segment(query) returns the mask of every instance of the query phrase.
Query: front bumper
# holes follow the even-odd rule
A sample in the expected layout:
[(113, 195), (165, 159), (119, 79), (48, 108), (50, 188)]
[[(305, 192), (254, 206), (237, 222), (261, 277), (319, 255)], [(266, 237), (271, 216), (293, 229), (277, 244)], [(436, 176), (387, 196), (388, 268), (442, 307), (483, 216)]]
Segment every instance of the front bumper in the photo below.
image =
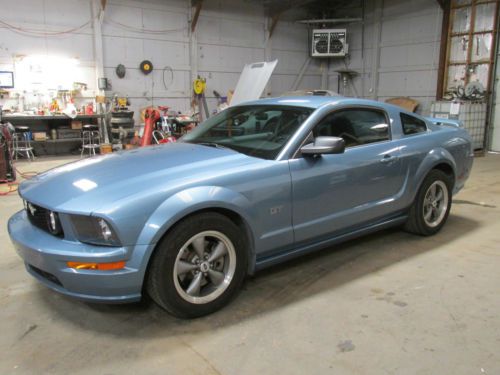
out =
[[(147, 265), (146, 256), (151, 250), (150, 245), (139, 245), (127, 247), (107, 247), (87, 245), (77, 241), (70, 241), (56, 237), (32, 225), (27, 218), (26, 212), (22, 210), (12, 216), (8, 222), (8, 232), (17, 252), (24, 261), (28, 272), (43, 284), (60, 293), (86, 301), (114, 303), (121, 302), (131, 302), (140, 300), (145, 271)], [(78, 270), (67, 267), (67, 261), (104, 263), (120, 261), (126, 260), (126, 267), (120, 270), (108, 271), (86, 270)]]

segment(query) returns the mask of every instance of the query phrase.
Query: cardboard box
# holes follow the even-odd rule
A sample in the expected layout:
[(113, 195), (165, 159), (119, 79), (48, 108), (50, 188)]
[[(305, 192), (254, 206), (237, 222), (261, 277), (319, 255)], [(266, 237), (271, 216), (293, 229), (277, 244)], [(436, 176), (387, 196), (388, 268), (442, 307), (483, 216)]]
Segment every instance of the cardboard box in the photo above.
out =
[(34, 141), (45, 141), (47, 138), (47, 134), (44, 132), (34, 132), (32, 133)]
[(78, 130), (82, 129), (82, 121), (74, 120), (72, 120), (71, 123), (71, 129)]

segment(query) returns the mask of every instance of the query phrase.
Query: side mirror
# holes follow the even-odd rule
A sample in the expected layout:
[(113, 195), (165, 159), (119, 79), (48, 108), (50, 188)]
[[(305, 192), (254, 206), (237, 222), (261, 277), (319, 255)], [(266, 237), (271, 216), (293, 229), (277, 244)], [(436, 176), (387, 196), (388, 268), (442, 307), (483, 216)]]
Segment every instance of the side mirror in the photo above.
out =
[(326, 154), (337, 154), (344, 153), (345, 149), (345, 141), (341, 138), (337, 137), (321, 136), (315, 139), (314, 142), (306, 145), (301, 148), (301, 153), (304, 155), (310, 155), (310, 156)]

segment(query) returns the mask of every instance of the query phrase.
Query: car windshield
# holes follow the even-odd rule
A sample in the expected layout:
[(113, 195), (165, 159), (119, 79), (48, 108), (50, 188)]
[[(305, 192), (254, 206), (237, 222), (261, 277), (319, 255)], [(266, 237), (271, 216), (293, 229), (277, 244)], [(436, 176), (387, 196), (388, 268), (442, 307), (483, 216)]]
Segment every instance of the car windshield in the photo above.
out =
[(195, 129), (181, 138), (182, 142), (194, 143), (214, 147), (228, 148), (247, 155), (267, 159), (274, 159), (303, 122), (309, 117), (314, 109), (307, 108), (273, 105), (252, 105), (228, 108), (214, 117), (210, 118)]

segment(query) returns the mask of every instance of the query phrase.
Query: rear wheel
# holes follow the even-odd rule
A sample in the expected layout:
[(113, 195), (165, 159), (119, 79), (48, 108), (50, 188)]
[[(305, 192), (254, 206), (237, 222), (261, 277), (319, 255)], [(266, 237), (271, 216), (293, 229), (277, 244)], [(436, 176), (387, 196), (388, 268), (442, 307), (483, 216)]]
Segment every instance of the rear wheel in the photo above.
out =
[(424, 180), (418, 192), (415, 200), (410, 210), (408, 221), (405, 225), (406, 230), (413, 233), (426, 236), (436, 234), (444, 225), (450, 212), (452, 198), (451, 193), (453, 182), (452, 177), (439, 170), (432, 170)]
[(193, 318), (211, 313), (219, 309), (229, 302), (239, 289), (246, 272), (246, 252), (242, 234), (239, 228), (228, 218), (217, 213), (203, 213), (188, 218), (176, 225), (161, 242), (151, 261), (147, 283), (147, 290), (152, 299), (159, 305), (174, 315), (184, 318)]

